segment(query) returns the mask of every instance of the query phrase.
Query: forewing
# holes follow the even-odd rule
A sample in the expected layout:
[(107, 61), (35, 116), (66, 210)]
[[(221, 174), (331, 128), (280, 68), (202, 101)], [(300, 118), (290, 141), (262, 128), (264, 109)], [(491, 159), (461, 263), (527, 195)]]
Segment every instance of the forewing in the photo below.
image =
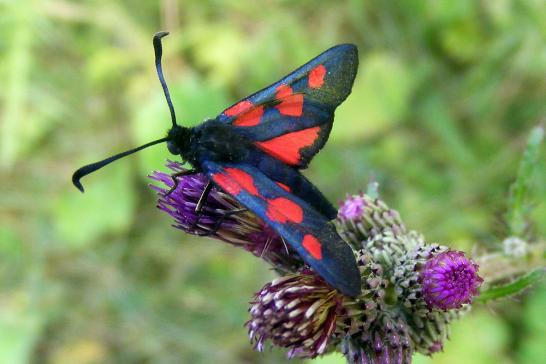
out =
[(354, 297), (361, 293), (360, 276), (352, 249), (342, 240), (331, 223), (304, 201), (286, 191), (263, 174), (257, 168), (243, 164), (229, 164), (221, 165), (208, 161), (203, 163), (203, 169), (215, 184), (235, 198), (243, 205), (265, 221), (283, 237), (300, 255), (308, 265), (328, 283), (346, 295)]
[(235, 127), (237, 132), (254, 142), (260, 149), (289, 165), (299, 168), (305, 168), (311, 159), (323, 146), (327, 140), (331, 129), (335, 108), (350, 94), (358, 66), (358, 57), (356, 47), (350, 44), (343, 44), (331, 48), (277, 82), (238, 102), (222, 112), (217, 118), (220, 122), (229, 123)]

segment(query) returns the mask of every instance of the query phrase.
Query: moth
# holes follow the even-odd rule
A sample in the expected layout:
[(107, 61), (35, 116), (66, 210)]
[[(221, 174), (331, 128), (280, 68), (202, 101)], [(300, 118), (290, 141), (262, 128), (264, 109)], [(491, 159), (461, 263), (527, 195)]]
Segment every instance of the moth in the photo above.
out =
[(340, 237), (331, 221), (338, 212), (323, 195), (301, 172), (325, 144), (331, 131), (336, 107), (344, 101), (350, 93), (358, 69), (358, 53), (355, 45), (342, 44), (332, 47), (280, 80), (230, 106), (214, 119), (209, 119), (194, 127), (186, 127), (178, 124), (162, 68), (162, 38), (170, 33), (160, 32), (153, 37), (156, 70), (170, 111), (172, 124), (167, 136), (78, 169), (72, 176), (73, 183), (80, 191), (84, 191), (80, 179), (114, 161), (156, 144), (166, 143), (169, 151), (191, 165), (191, 169), (173, 175), (174, 189), (178, 185), (177, 178), (192, 173), (204, 173), (210, 179), (196, 207), (198, 214), (213, 185), (231, 196), (263, 220), (290, 244), (310, 267), (329, 284), (347, 296), (358, 296), (361, 290), (360, 276), (352, 249)]

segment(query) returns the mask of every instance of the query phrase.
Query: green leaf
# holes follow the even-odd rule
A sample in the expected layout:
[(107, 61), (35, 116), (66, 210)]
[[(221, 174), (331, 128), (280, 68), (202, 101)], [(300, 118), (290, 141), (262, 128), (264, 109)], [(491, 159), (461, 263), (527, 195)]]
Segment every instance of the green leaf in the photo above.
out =
[(529, 215), (531, 208), (531, 202), (530, 191), (532, 186), (533, 176), (540, 151), (540, 147), (544, 137), (544, 126), (537, 126), (532, 130), (528, 139), (527, 145), (520, 163), (517, 178), (510, 190), (509, 203), (509, 208), (506, 217), (510, 231), (510, 235), (517, 236), (523, 236), (529, 221)]
[(492, 287), (482, 292), (475, 302), (485, 303), (494, 300), (511, 296), (516, 295), (522, 292), (527, 288), (536, 283), (540, 281), (544, 276), (546, 272), (545, 268), (541, 268), (526, 274), (520, 277), (514, 281), (510, 283), (503, 285)]

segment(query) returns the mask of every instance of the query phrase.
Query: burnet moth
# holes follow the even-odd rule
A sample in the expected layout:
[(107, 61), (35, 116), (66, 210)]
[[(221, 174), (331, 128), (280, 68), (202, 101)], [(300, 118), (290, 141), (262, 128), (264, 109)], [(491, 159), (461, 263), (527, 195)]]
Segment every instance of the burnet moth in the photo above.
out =
[[(72, 176), (73, 183), (80, 191), (84, 191), (80, 179), (114, 161), (156, 144), (166, 142), (169, 152), (180, 157), (191, 165), (192, 169), (173, 175), (176, 189), (177, 178), (184, 174), (205, 173), (210, 179), (199, 201), (205, 201), (213, 185), (234, 197), (245, 207), (265, 221), (291, 245), (311, 268), (329, 284), (346, 295), (354, 297), (360, 294), (361, 282), (353, 251), (338, 234), (331, 221), (338, 212), (316, 187), (300, 173), (326, 143), (333, 124), (335, 108), (350, 94), (358, 66), (357, 48), (351, 44), (343, 44), (332, 47), (280, 80), (232, 105), (215, 118), (210, 119), (195, 127), (185, 127), (177, 124), (175, 112), (162, 71), (162, 39), (168, 32), (159, 32), (153, 38), (156, 70), (171, 114), (172, 126), (165, 137), (80, 168)], [(195, 209), (203, 208), (201, 203)]]

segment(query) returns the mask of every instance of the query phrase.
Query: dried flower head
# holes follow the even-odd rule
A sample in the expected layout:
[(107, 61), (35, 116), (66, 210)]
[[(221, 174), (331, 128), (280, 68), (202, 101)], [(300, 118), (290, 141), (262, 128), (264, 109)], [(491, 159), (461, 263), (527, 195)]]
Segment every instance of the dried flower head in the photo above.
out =
[(266, 340), (270, 340), (274, 345), (289, 349), (288, 356), (311, 358), (324, 353), (328, 347), (329, 341), (335, 329), (337, 317), (342, 306), (343, 296), (310, 271), (290, 275), (277, 279), (267, 284), (257, 293), (250, 309), (251, 318), (246, 324), (249, 330), (249, 335), (257, 350), (262, 351)]
[(478, 274), (478, 265), (467, 258), (463, 252), (450, 250), (445, 252), (437, 254), (427, 261), (421, 273), (423, 295), (424, 299), (430, 308), (443, 309), (443, 310), (459, 308), (464, 304), (472, 302), (473, 297), (478, 294), (478, 289), (483, 280)]

